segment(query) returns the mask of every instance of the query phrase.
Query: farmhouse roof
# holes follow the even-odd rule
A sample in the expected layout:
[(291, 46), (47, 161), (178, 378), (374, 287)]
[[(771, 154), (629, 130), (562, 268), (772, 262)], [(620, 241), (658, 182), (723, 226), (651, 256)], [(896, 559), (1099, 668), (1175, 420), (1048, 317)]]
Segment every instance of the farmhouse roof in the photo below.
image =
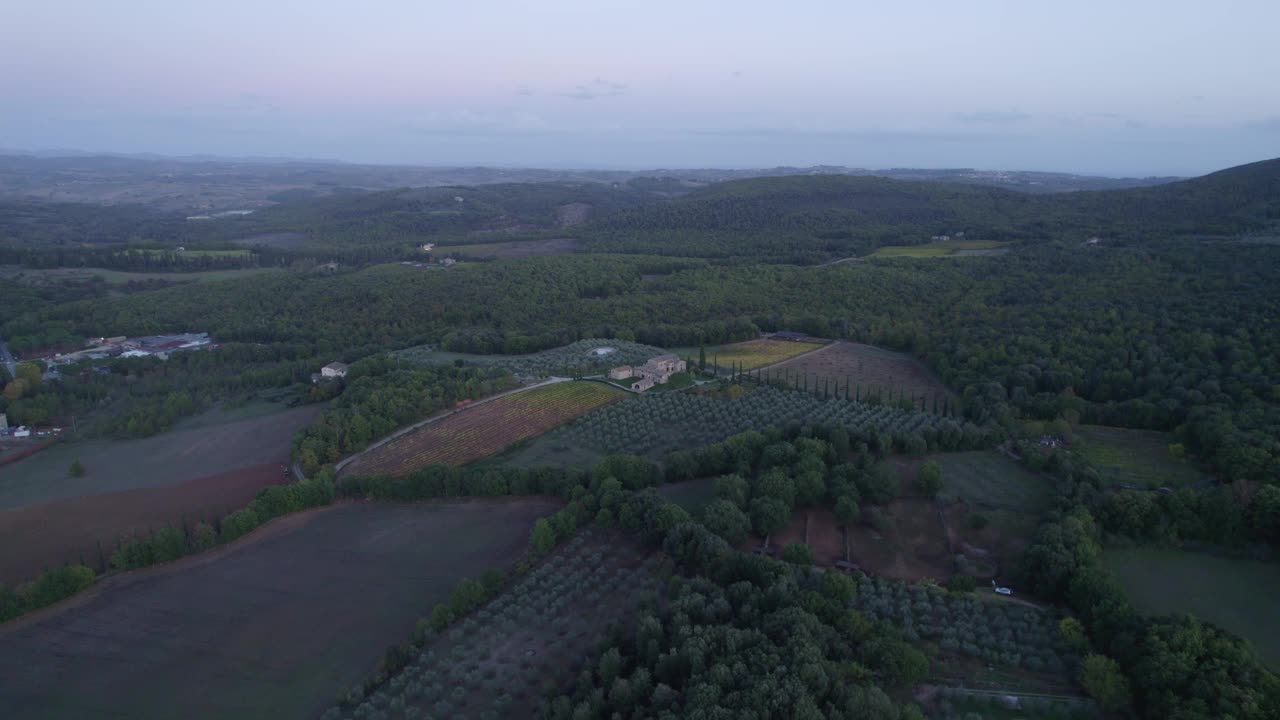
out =
[(345, 372), (349, 367), (347, 364), (339, 362), (333, 362), (321, 368), (338, 372)]

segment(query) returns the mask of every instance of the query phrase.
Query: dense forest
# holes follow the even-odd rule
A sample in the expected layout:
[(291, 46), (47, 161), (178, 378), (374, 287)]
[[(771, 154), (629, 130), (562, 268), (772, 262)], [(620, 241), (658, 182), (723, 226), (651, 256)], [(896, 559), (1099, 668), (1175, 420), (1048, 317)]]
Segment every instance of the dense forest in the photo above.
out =
[(4, 336), (22, 336), (56, 327), (71, 335), (142, 334), (190, 329), (190, 317), (226, 343), (287, 343), (305, 348), (302, 355), (363, 354), (426, 343), (469, 352), (529, 352), (589, 337), (614, 337), (667, 347), (741, 339), (759, 330), (789, 329), (883, 345), (917, 354), (966, 397), (966, 409), (977, 422), (1020, 414), (1047, 420), (1066, 414), (1088, 422), (1177, 431), (1182, 441), (1228, 478), (1260, 479), (1280, 476), (1275, 428), (1280, 424), (1280, 340), (1272, 320), (1280, 315), (1280, 265), (1271, 246), (1171, 242), (1083, 247), (1073, 244), (1037, 245), (1003, 257), (936, 262), (885, 260), (827, 267), (666, 265), (656, 259), (622, 256), (569, 256), (470, 266), (446, 274), (392, 265), (331, 277), (283, 275), (180, 287), (100, 301), (67, 304), (24, 315), (3, 325)]

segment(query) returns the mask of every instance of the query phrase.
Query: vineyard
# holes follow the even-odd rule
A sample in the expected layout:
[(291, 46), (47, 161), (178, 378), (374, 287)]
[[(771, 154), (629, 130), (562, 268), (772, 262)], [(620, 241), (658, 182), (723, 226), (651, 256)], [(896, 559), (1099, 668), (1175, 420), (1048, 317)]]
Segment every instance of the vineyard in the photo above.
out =
[(468, 364), (502, 367), (517, 375), (538, 377), (600, 374), (615, 366), (642, 364), (652, 357), (668, 352), (660, 348), (616, 339), (585, 339), (564, 346), (529, 355), (504, 356), (500, 355), (480, 355), (440, 352), (429, 346), (419, 346), (399, 351), (395, 354), (405, 360), (421, 364), (434, 364), (461, 361)]
[(740, 370), (751, 370), (775, 364), (796, 356), (815, 351), (823, 346), (815, 343), (786, 341), (769, 339), (759, 339), (706, 349), (707, 361), (709, 365), (713, 363), (722, 368), (736, 367)]
[(712, 443), (734, 434), (792, 423), (837, 424), (860, 436), (888, 433), (899, 443), (915, 434), (931, 444), (950, 449), (973, 442), (977, 428), (961, 426), (958, 421), (930, 413), (815, 396), (800, 391), (771, 387), (759, 387), (734, 400), (690, 393), (670, 393), (645, 395), (601, 409), (580, 418), (555, 434), (554, 441), (587, 445), (609, 453), (660, 453), (671, 449)]
[(354, 707), (345, 704), (330, 709), (322, 716), (324, 720), (424, 719), (462, 717), (499, 719), (535, 716), (545, 691), (567, 685), (590, 652), (604, 637), (608, 625), (636, 611), (644, 599), (658, 590), (658, 555), (645, 556), (631, 545), (596, 537), (587, 529), (491, 603), (429, 638), (416, 658), (375, 693)]
[(919, 362), (909, 355), (890, 351), (868, 345), (841, 341), (818, 353), (797, 358), (769, 371), (769, 380), (781, 379), (787, 385), (806, 385), (811, 383), (816, 388), (821, 384), (833, 383), (838, 387), (853, 386), (858, 397), (873, 395), (887, 400), (908, 397), (915, 401), (930, 403), (932, 408), (941, 407), (944, 401), (950, 406), (956, 401), (946, 387)]
[(510, 445), (541, 434), (560, 424), (618, 400), (623, 393), (599, 382), (563, 382), (501, 397), (446, 417), (376, 448), (359, 457), (343, 469), (343, 475), (402, 475), (422, 467), (434, 464), (463, 465), (488, 456)]
[(900, 628), (909, 641), (930, 640), (946, 651), (1033, 672), (1061, 674), (1074, 665), (1074, 660), (1064, 645), (1053, 614), (1025, 605), (981, 599), (973, 594), (952, 594), (935, 585), (914, 584), (879, 577), (861, 579), (856, 600), (857, 609), (871, 619), (890, 623)]

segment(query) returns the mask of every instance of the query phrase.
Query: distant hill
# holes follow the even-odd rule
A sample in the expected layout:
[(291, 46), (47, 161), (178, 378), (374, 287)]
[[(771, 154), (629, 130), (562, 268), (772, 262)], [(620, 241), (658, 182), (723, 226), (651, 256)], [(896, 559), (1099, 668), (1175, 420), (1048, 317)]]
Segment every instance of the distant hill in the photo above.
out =
[(0, 150), (0, 198), (111, 205), (134, 204), (190, 214), (262, 207), (278, 201), (338, 194), (345, 190), (380, 191), (398, 188), (543, 182), (594, 183), (641, 190), (665, 196), (680, 195), (714, 183), (747, 178), (820, 175), (876, 176), (902, 180), (982, 185), (1035, 193), (1100, 190), (1153, 185), (1176, 178), (1110, 178), (1066, 173), (961, 169), (873, 169), (827, 166), (738, 169), (697, 168), (630, 170), (552, 169), (452, 166), (366, 165), (334, 161), (279, 158), (223, 158), (207, 156), (172, 157), (63, 150), (40, 152)]
[(1092, 218), (1117, 230), (1139, 232), (1143, 230), (1182, 234), (1234, 234), (1273, 227), (1280, 222), (1280, 158), (1230, 168), (1196, 178), (1148, 188), (1138, 188), (1109, 192), (1089, 192), (1054, 198), (1076, 213), (1082, 223)]
[(889, 226), (939, 234), (967, 231), (1006, 236), (1044, 236), (1080, 230), (1139, 232), (1236, 233), (1260, 228), (1280, 218), (1280, 160), (1270, 160), (1220, 171), (1203, 177), (1144, 188), (1042, 195), (1031, 195), (997, 188), (950, 183), (908, 182), (875, 177), (824, 175), (759, 178), (718, 183), (658, 206), (648, 206), (619, 213), (604, 223), (613, 230), (672, 230), (676, 229), (752, 231), (766, 229), (824, 233)]

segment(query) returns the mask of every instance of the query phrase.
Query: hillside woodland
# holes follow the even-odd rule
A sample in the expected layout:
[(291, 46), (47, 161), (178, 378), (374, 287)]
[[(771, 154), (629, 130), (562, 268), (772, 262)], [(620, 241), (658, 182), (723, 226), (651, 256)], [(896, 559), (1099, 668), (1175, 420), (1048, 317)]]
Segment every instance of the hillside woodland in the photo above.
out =
[[(577, 678), (548, 689), (545, 717), (920, 717), (908, 690), (929, 671), (920, 638), (978, 646), (974, 639), (943, 636), (941, 617), (967, 610), (966, 588), (855, 579), (807, 568), (808, 548), (788, 549), (784, 562), (734, 551), (749, 536), (781, 531), (797, 507), (830, 510), (847, 523), (894, 498), (893, 455), (996, 446), (1052, 479), (1056, 497), (1012, 575), (1039, 600), (1068, 614), (1057, 638), (1015, 616), (989, 654), (1002, 662), (1065, 670), (1112, 718), (1280, 718), (1280, 683), (1247, 643), (1195, 617), (1147, 617), (1134, 608), (1100, 562), (1108, 543), (1208, 547), (1220, 552), (1273, 558), (1280, 531), (1280, 159), (1184, 181), (1118, 190), (1031, 195), (981, 185), (916, 182), (833, 174), (751, 178), (676, 190), (666, 182), (498, 184), (293, 196), (251, 215), (195, 223), (151, 209), (0, 203), (0, 263), (27, 271), (97, 266), (145, 272), (257, 267), (273, 270), (235, 279), (127, 286), (0, 275), (0, 335), (20, 357), (81, 346), (85, 337), (198, 331), (211, 333), (218, 347), (169, 357), (117, 358), (62, 366), (56, 379), (26, 362), (5, 383), (0, 408), (12, 424), (74, 423), (82, 436), (133, 437), (154, 434), (219, 403), (267, 393), (296, 402), (333, 401), (294, 442), (293, 455), (311, 476), (305, 498), (284, 487), (266, 490), (251, 518), (232, 521), (228, 540), (283, 512), (325, 504), (341, 493), (394, 500), (544, 492), (567, 504), (530, 539), (534, 561), (587, 525), (615, 530), (674, 563), (657, 597), (603, 638)], [(688, 352), (780, 329), (909, 352), (953, 391), (941, 417), (906, 401), (928, 433), (851, 429), (830, 418), (899, 415), (834, 409), (850, 392), (794, 407), (828, 407), (829, 417), (794, 419), (667, 455), (662, 461), (614, 455), (591, 468), (423, 468), (401, 477), (356, 478), (337, 487), (327, 466), (406, 424), (516, 385), (502, 360), (596, 337)], [(1028, 428), (1070, 431), (1080, 423), (1169, 432), (1170, 451), (1191, 460), (1202, 481), (1152, 492), (1108, 485), (1080, 454), (1046, 449)], [(418, 244), (458, 245), (553, 238), (576, 240), (566, 254), (438, 265)], [(959, 235), (1007, 242), (1005, 254), (960, 258), (865, 257), (876, 248)], [(417, 652), (401, 648), (333, 717), (382, 717), (378, 693)], [(93, 578), (54, 575), (20, 593), (0, 593), (8, 617), (79, 589)], [(693, 516), (649, 489), (662, 481), (715, 479), (715, 501)], [(727, 378), (707, 379), (703, 404), (749, 392), (785, 394), (736, 369)], [(491, 361), (416, 365), (391, 352), (426, 345), (434, 352), (488, 355)], [(310, 375), (335, 359), (354, 364), (344, 381), (313, 384)], [(274, 233), (292, 233), (296, 244), (234, 242)], [(732, 431), (758, 423), (738, 411)], [(1015, 636), (1038, 646), (1036, 652), (1016, 650)]]

